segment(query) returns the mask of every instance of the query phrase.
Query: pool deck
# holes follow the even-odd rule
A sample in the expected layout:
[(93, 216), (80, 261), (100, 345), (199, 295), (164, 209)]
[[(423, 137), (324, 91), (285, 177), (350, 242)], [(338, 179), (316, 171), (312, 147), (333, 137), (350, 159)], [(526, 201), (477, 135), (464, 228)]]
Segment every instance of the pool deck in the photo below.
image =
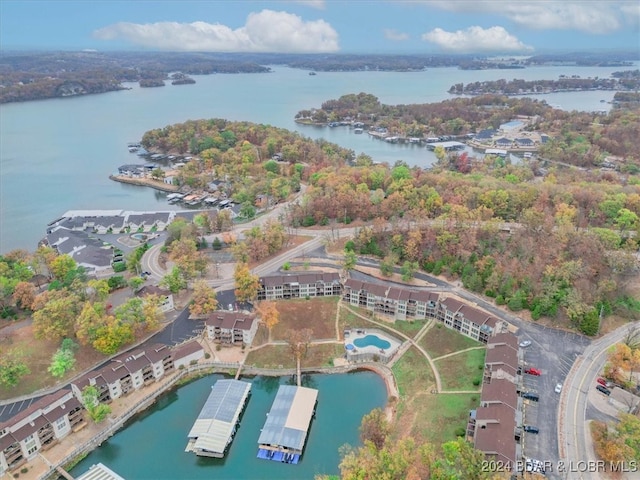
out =
[[(361, 354), (382, 355), (389, 358), (398, 350), (401, 345), (400, 341), (381, 330), (377, 329), (361, 328), (363, 329), (353, 328), (344, 332), (344, 339), (345, 349), (350, 357), (356, 355)], [(390, 343), (389, 347), (385, 349), (372, 345), (364, 347), (356, 347), (353, 342), (358, 339), (363, 339), (369, 335), (373, 335)], [(349, 344), (353, 345), (354, 349), (350, 350), (346, 348)]]

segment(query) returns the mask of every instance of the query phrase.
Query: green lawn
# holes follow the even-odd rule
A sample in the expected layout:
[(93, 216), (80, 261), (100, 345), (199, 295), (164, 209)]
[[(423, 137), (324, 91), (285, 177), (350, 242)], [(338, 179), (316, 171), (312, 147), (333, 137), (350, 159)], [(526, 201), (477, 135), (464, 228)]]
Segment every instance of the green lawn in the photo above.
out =
[[(249, 352), (245, 364), (248, 366), (254, 366), (260, 368), (283, 368), (287, 369), (296, 367), (294, 358), (287, 345), (269, 345), (254, 351)], [(338, 344), (325, 344), (311, 345), (306, 355), (301, 362), (302, 367), (324, 367), (333, 365), (333, 359), (344, 355), (344, 347), (342, 343)]]
[(349, 307), (366, 318), (364, 319), (352, 313), (344, 307), (348, 306), (344, 304), (340, 311), (339, 326), (341, 332), (346, 328), (352, 328), (371, 327), (380, 329), (389, 332), (392, 336), (395, 332), (395, 337), (404, 342), (404, 337), (398, 336), (396, 332), (401, 332), (411, 338), (416, 335), (419, 330), (426, 324), (426, 320), (406, 321), (401, 321), (389, 322), (377, 317), (372, 318), (379, 323), (374, 323), (370, 321), (371, 317), (371, 312), (365, 309)]
[(426, 358), (415, 348), (412, 346), (392, 368), (401, 397), (413, 398), (421, 392), (428, 392), (435, 387), (435, 381), (433, 373)]
[(427, 332), (420, 341), (419, 344), (434, 358), (471, 347), (482, 346), (483, 344), (468, 337), (454, 330), (448, 328), (438, 321)]
[(416, 416), (420, 421), (414, 423), (411, 433), (415, 438), (431, 442), (436, 445), (455, 439), (457, 429), (465, 429), (470, 410), (478, 407), (480, 394), (439, 394), (421, 396), (414, 406)]
[[(483, 372), (486, 349), (482, 348), (465, 352), (447, 357), (440, 360), (434, 361), (439, 372), (444, 390), (479, 390)], [(473, 384), (474, 380), (478, 380), (478, 385)]]

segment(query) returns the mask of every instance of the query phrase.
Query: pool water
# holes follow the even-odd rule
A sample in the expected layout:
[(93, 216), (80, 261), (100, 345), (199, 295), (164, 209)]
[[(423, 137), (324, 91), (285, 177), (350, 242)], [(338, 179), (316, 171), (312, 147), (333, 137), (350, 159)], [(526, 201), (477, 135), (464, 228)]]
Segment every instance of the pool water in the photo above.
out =
[(391, 346), (390, 342), (382, 339), (375, 335), (368, 335), (363, 338), (358, 338), (353, 341), (356, 347), (362, 348), (369, 346), (374, 346), (381, 349), (386, 349)]
[(149, 236), (143, 233), (135, 233), (130, 235), (133, 238), (142, 242), (147, 241), (148, 237)]
[(524, 123), (521, 121), (517, 120), (513, 120), (511, 121), (510, 121), (500, 125), (501, 130), (502, 129), (510, 129), (522, 126)]

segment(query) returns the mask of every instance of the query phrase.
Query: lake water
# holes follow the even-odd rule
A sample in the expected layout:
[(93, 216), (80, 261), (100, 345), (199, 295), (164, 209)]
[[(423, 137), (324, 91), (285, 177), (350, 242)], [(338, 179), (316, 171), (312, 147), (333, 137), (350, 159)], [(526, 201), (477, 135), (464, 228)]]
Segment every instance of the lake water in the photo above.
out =
[[(79, 97), (0, 105), (0, 254), (19, 247), (33, 250), (44, 235), (47, 224), (69, 210), (89, 209), (166, 210), (177, 208), (167, 204), (164, 194), (150, 189), (113, 182), (107, 178), (121, 164), (139, 162), (138, 156), (127, 151), (127, 143), (139, 141), (145, 131), (188, 120), (214, 117), (263, 123), (293, 130), (312, 138), (323, 138), (372, 157), (375, 161), (392, 163), (402, 159), (409, 164), (427, 167), (435, 161), (434, 153), (415, 145), (398, 145), (376, 140), (365, 134), (355, 134), (348, 127), (325, 128), (296, 125), (294, 115), (301, 109), (319, 107), (323, 101), (351, 93), (367, 92), (375, 95), (385, 104), (430, 103), (452, 98), (446, 91), (453, 83), (501, 79), (557, 79), (561, 74), (606, 77), (620, 68), (542, 67), (519, 70), (462, 71), (456, 68), (431, 69), (423, 72), (400, 73), (388, 72), (350, 72), (320, 73), (310, 77), (306, 71), (273, 65), (273, 73), (197, 76), (195, 85), (142, 89), (133, 84), (131, 90)], [(608, 109), (614, 93), (595, 91), (534, 96), (562, 109), (595, 111)]]
[(225, 458), (221, 459), (198, 457), (194, 454), (184, 452), (187, 442), (187, 435), (209, 394), (211, 386), (222, 376), (214, 375), (203, 378), (164, 395), (149, 409), (140, 415), (131, 423), (91, 453), (70, 472), (75, 478), (100, 461), (128, 480), (229, 479), (242, 480), (261, 479), (312, 479), (318, 473), (338, 474), (339, 447), (345, 444), (355, 445), (359, 444), (358, 431), (362, 416), (377, 407), (383, 407), (386, 402), (386, 389), (381, 378), (372, 372), (358, 372), (349, 374), (306, 376), (303, 385), (319, 389), (316, 416), (312, 423), (302, 459), (298, 465), (285, 464), (256, 458), (259, 434), (280, 384), (289, 382), (291, 377), (281, 378), (258, 377), (244, 380), (252, 381), (252, 393), (241, 420), (240, 426)]

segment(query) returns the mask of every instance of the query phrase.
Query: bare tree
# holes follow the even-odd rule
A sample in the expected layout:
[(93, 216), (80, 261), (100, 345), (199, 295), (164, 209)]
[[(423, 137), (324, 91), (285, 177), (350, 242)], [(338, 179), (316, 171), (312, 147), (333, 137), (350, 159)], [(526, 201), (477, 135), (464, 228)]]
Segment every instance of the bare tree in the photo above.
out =
[(291, 352), (294, 356), (296, 360), (297, 382), (299, 387), (301, 384), (301, 360), (306, 354), (312, 338), (313, 332), (311, 329), (303, 329), (301, 330), (290, 330), (286, 333), (285, 338), (286, 341), (289, 346)]

